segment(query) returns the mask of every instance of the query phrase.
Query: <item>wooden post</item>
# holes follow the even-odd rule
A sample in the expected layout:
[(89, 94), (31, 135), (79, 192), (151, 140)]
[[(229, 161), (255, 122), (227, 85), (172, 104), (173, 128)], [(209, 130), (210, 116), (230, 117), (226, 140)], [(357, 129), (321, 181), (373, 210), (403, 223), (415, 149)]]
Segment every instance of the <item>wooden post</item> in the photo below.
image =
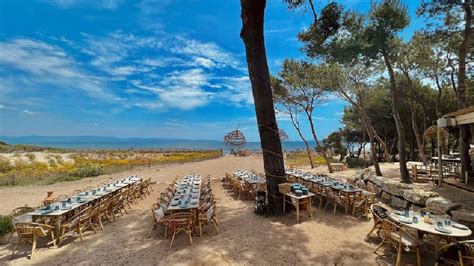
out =
[(441, 137), (441, 128), (438, 119), (437, 126), (437, 140), (438, 158), (438, 186), (441, 186), (442, 181), (443, 177), (442, 166), (442, 156)]

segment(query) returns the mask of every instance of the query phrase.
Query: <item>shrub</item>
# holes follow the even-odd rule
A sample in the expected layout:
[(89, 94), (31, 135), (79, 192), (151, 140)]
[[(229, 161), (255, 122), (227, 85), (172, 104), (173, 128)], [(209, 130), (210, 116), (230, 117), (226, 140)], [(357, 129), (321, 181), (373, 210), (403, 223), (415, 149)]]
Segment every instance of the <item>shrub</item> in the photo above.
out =
[(8, 172), (9, 171), (13, 168), (12, 164), (11, 164), (9, 159), (1, 157), (0, 160), (0, 173)]
[(14, 228), (10, 217), (8, 216), (0, 216), (0, 237), (2, 237), (7, 234), (13, 231)]
[(28, 153), (24, 155), (31, 161), (34, 161), (36, 157), (34, 154)]

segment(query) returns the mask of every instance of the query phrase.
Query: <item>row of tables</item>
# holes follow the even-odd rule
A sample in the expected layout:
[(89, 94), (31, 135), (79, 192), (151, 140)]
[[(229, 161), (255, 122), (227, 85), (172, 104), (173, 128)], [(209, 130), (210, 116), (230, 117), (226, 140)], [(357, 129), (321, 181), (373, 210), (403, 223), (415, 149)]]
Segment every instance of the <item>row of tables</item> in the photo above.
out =
[(39, 218), (44, 217), (52, 219), (54, 221), (56, 237), (60, 237), (61, 222), (63, 217), (69, 216), (77, 210), (101, 200), (114, 194), (120, 190), (131, 186), (142, 181), (142, 178), (137, 176), (131, 176), (116, 180), (106, 185), (87, 191), (82, 192), (76, 195), (71, 196), (64, 200), (59, 202), (55, 202), (48, 205), (14, 218), (15, 222), (26, 223), (33, 222)]
[(257, 184), (266, 183), (266, 179), (261, 176), (255, 174), (249, 171), (243, 170), (238, 170), (234, 172), (234, 176), (248, 183), (253, 184)]
[(199, 203), (201, 192), (201, 175), (186, 175), (177, 185), (177, 190), (174, 196), (171, 200), (167, 210), (171, 212), (195, 210), (199, 207)]
[(326, 176), (319, 174), (315, 174), (307, 173), (292, 169), (286, 171), (287, 175), (293, 176), (299, 179), (300, 181), (303, 180), (310, 182), (316, 185), (318, 185), (338, 191), (344, 195), (346, 213), (349, 208), (350, 204), (351, 195), (359, 195), (363, 193), (369, 193), (369, 192), (359, 188), (355, 187), (351, 184), (334, 180)]

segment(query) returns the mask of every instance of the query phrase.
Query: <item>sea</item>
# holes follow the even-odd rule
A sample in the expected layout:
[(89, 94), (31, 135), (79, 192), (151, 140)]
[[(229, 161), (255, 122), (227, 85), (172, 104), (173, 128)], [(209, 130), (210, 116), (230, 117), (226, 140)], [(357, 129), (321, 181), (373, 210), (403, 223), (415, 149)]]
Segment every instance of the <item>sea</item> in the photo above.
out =
[[(145, 149), (150, 150), (223, 150), (226, 154), (234, 150), (248, 150), (257, 151), (261, 150), (260, 142), (248, 142), (244, 145), (236, 146), (230, 145), (218, 140), (199, 140), (177, 139), (151, 138), (125, 138), (107, 137), (89, 136), (67, 137), (35, 136), (12, 137), (10, 136), (0, 136), (0, 140), (10, 144), (25, 144), (46, 147), (51, 147), (71, 149), (94, 150), (100, 149), (103, 150), (141, 150)], [(283, 141), (282, 144), (284, 151), (296, 151), (305, 149), (304, 143), (300, 141)], [(310, 141), (309, 145), (314, 148), (314, 144)]]

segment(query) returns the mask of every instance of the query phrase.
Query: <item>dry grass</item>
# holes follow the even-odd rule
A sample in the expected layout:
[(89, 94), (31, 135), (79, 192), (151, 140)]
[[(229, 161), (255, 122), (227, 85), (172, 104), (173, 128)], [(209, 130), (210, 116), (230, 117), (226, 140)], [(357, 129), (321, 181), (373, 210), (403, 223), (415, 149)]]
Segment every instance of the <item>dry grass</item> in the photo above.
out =
[(13, 162), (7, 159), (0, 158), (0, 186), (43, 184), (51, 184), (57, 182), (64, 181), (77, 180), (86, 177), (90, 177), (119, 172), (125, 170), (130, 170), (136, 167), (200, 161), (208, 159), (217, 158), (222, 155), (221, 151), (193, 151), (171, 152), (133, 151), (101, 151), (97, 152), (87, 152), (75, 153), (71, 155), (72, 161), (67, 163), (57, 154), (47, 156), (48, 162), (37, 162), (33, 156), (26, 155), (28, 160), (16, 160)]
[[(303, 168), (307, 166), (310, 166), (310, 162), (308, 156), (306, 152), (296, 152), (294, 153), (288, 153), (286, 157), (286, 163), (292, 167)], [(325, 162), (323, 157), (312, 154), (312, 161), (313, 159), (314, 166), (325, 165)]]

